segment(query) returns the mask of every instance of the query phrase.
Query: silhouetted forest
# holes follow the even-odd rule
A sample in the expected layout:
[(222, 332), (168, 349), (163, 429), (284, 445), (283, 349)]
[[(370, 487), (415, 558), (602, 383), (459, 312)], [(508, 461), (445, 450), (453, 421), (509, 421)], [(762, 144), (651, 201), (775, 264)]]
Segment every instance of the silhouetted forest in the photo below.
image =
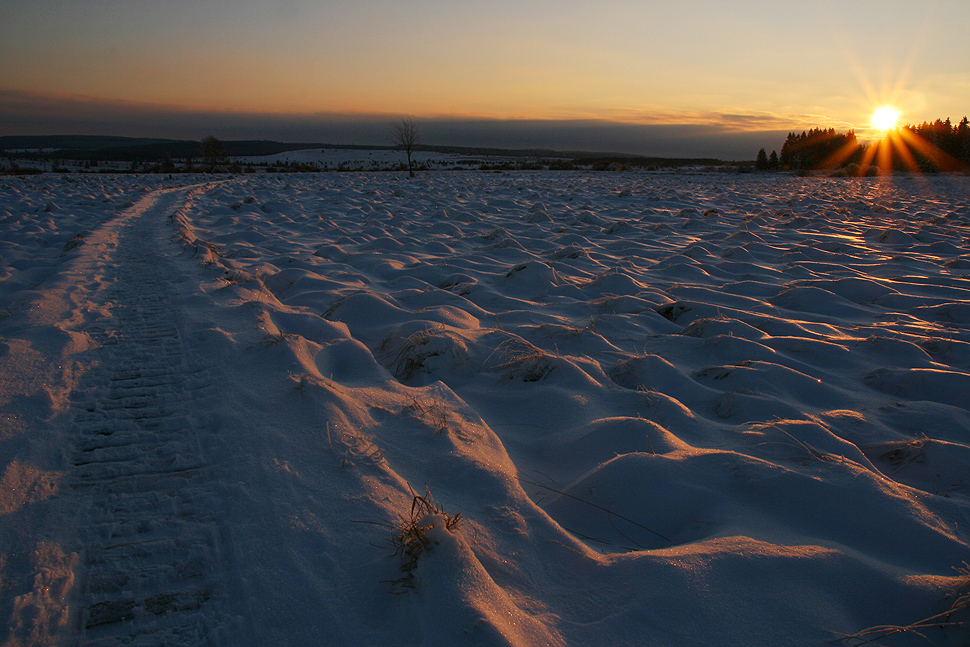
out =
[(864, 150), (857, 141), (854, 131), (839, 133), (832, 129), (815, 128), (800, 134), (790, 133), (781, 149), (780, 161), (783, 168), (798, 169), (831, 168), (844, 166), (861, 160)]
[(948, 119), (907, 125), (889, 131), (882, 140), (865, 144), (859, 143), (853, 130), (841, 134), (833, 129), (814, 128), (799, 134), (790, 131), (778, 156), (774, 150), (769, 157), (763, 148), (757, 153), (755, 168), (762, 171), (779, 170), (814, 170), (845, 169), (853, 173), (865, 173), (869, 168), (885, 170), (931, 172), (968, 170), (970, 166), (970, 124), (965, 116), (956, 126)]
[[(917, 125), (909, 125), (905, 127), (909, 132), (930, 145), (927, 149), (915, 146), (912, 151), (916, 162), (923, 170), (958, 170), (970, 167), (970, 124), (966, 115), (956, 126), (952, 125), (949, 118), (931, 123), (927, 122)], [(904, 168), (897, 165), (902, 160), (894, 158), (894, 168)]]

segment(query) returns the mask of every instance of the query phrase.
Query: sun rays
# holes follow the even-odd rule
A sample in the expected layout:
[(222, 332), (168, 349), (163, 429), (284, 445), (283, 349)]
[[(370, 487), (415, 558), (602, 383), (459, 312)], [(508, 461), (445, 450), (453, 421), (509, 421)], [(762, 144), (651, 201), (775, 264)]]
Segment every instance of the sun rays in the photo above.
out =
[(967, 170), (967, 150), (970, 146), (970, 129), (965, 116), (958, 126), (953, 126), (948, 118), (930, 123), (910, 122), (912, 111), (922, 111), (925, 100), (923, 93), (910, 83), (918, 51), (926, 42), (926, 22), (914, 31), (909, 52), (899, 61), (885, 56), (881, 83), (875, 83), (855, 53), (847, 52), (848, 63), (855, 73), (859, 90), (859, 107), (870, 110), (868, 120), (849, 132), (842, 145), (828, 155), (816, 169), (843, 169), (851, 175), (889, 174), (895, 171), (916, 173)]
[(792, 133), (782, 150), (782, 162), (797, 169), (835, 170), (854, 176), (887, 175), (896, 172), (922, 173), (940, 171), (946, 172), (967, 170), (964, 149), (970, 147), (970, 126), (966, 118), (954, 127), (948, 119), (929, 123), (901, 125), (898, 121), (899, 112), (896, 108), (881, 115), (881, 109), (873, 114), (873, 128), (878, 124), (883, 133), (882, 138), (860, 143), (853, 130), (845, 134), (833, 130), (814, 129), (799, 136)]
[(822, 160), (809, 167), (821, 170), (837, 170), (852, 175), (887, 175), (893, 172), (921, 173), (939, 171), (966, 171), (968, 166), (967, 151), (970, 146), (970, 128), (965, 117), (956, 127), (948, 119), (932, 122), (914, 123), (904, 120), (907, 101), (919, 95), (906, 87), (909, 70), (908, 62), (897, 73), (892, 81), (887, 77), (880, 92), (864, 77), (860, 66), (855, 66), (861, 92), (860, 104), (870, 106), (869, 120), (845, 134), (817, 129), (812, 131), (803, 145), (825, 151)]

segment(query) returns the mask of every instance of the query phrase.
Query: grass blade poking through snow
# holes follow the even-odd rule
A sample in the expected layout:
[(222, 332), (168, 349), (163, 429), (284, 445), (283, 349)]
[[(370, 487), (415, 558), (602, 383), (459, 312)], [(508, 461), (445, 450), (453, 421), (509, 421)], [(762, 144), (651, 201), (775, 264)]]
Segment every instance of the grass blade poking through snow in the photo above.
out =
[(871, 627), (854, 634), (842, 637), (842, 641), (850, 645), (857, 646), (871, 644), (897, 634), (912, 633), (920, 636), (930, 642), (920, 631), (934, 628), (941, 629), (962, 627), (970, 629), (970, 621), (954, 619), (954, 616), (970, 616), (970, 565), (964, 563), (964, 567), (956, 570), (963, 576), (954, 593), (955, 599), (947, 611), (928, 617), (907, 625), (883, 625)]
[(563, 496), (585, 504), (605, 512), (612, 517), (618, 518), (634, 525), (668, 542), (672, 545), (676, 542), (662, 534), (647, 527), (623, 515), (619, 514), (604, 507), (589, 501), (548, 486), (522, 478), (517, 476), (516, 479), (521, 482), (538, 487), (543, 488)]

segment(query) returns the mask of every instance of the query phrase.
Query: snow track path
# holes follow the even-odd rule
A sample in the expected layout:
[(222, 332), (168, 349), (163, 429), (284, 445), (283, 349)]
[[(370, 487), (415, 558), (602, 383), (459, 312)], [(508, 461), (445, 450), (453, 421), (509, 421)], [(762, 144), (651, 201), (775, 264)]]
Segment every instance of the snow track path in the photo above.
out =
[(110, 281), (103, 297), (111, 316), (107, 321), (89, 324), (87, 332), (99, 345), (99, 364), (87, 377), (89, 399), (79, 405), (72, 433), (74, 440), (68, 483), (78, 496), (79, 581), (75, 584), (77, 645), (196, 645), (227, 644), (229, 632), (221, 608), (225, 552), (211, 459), (192, 413), (210, 390), (206, 369), (197, 365), (185, 340), (172, 282), (178, 270), (165, 253), (175, 253), (168, 217), (189, 195), (184, 191), (153, 192), (124, 216), (108, 226), (118, 238), (113, 254), (103, 260)]

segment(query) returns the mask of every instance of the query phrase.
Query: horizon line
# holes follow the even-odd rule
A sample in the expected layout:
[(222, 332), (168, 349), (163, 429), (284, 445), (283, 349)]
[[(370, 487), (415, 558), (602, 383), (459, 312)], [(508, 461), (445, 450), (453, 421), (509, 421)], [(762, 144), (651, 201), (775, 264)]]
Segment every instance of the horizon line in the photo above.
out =
[(862, 130), (858, 126), (818, 114), (784, 115), (764, 112), (654, 111), (619, 109), (602, 114), (521, 117), (445, 114), (423, 116), (390, 112), (270, 112), (203, 108), (92, 97), (86, 95), (33, 92), (0, 88), (0, 136), (87, 135), (197, 140), (209, 134), (224, 140), (263, 140), (283, 142), (325, 142), (334, 145), (381, 145), (390, 141), (389, 130), (392, 122), (409, 116), (422, 128), (425, 145), (516, 150), (603, 151), (652, 157), (698, 157), (731, 160), (751, 160), (760, 148), (780, 150), (789, 132), (816, 127)]

